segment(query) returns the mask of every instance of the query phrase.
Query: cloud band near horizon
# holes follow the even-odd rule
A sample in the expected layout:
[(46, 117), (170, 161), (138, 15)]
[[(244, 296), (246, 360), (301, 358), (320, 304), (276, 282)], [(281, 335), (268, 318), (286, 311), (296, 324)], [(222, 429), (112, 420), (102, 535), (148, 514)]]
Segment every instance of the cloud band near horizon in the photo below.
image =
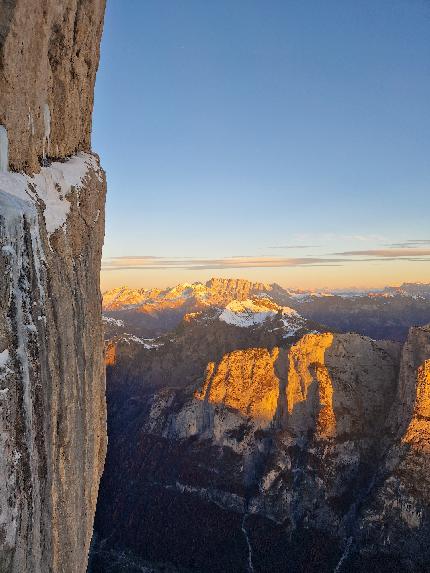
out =
[(316, 257), (303, 257), (237, 256), (220, 258), (162, 257), (146, 255), (113, 257), (102, 260), (102, 271), (129, 270), (156, 270), (171, 269), (198, 270), (254, 268), (306, 267), (335, 266), (342, 266), (346, 263), (389, 261), (401, 261), (430, 262), (430, 249), (414, 248), (400, 248), (395, 249), (377, 249), (349, 251)]

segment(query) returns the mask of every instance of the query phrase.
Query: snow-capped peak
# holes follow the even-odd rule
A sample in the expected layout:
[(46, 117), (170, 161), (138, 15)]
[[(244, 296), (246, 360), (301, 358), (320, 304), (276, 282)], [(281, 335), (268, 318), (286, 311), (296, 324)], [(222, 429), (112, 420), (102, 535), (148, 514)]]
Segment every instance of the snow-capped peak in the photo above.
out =
[(300, 315), (294, 310), (288, 307), (281, 307), (269, 299), (259, 298), (257, 299), (248, 299), (243, 301), (235, 300), (231, 302), (224, 308), (219, 316), (219, 320), (235, 326), (244, 327), (248, 327), (261, 324), (268, 319), (272, 319), (276, 317), (283, 318), (300, 318)]

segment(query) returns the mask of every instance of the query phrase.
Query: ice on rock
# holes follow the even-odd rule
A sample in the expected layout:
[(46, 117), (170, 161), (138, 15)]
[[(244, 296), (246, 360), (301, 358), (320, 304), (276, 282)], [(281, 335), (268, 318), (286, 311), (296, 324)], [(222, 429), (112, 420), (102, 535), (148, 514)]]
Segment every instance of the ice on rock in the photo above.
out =
[(8, 349), (6, 349), (2, 352), (0, 352), (0, 380), (8, 371), (9, 370), (7, 366), (10, 358)]
[(4, 368), (9, 360), (9, 351), (10, 350), (6, 349), (2, 352), (0, 352), (0, 368)]
[(34, 121), (31, 111), (30, 107), (29, 106), (28, 117), (28, 127), (30, 131), (32, 136), (34, 137), (35, 134)]
[(2, 125), (0, 125), (0, 173), (4, 173), (8, 171), (8, 137), (6, 128)]
[[(73, 188), (79, 193), (86, 177), (91, 170), (97, 175), (99, 171), (97, 160), (88, 154), (79, 153), (65, 162), (55, 162), (49, 167), (42, 167), (39, 173), (33, 176), (5, 171), (4, 151), (2, 153), (2, 171), (0, 175), (0, 198), (1, 256), (5, 259), (5, 268), (13, 301), (11, 322), (14, 326), (14, 349), (0, 351), (0, 380), (3, 384), (14, 364), (18, 364), (22, 396), (23, 418), (26, 449), (28, 453), (29, 472), (31, 476), (32, 508), (36, 520), (40, 518), (43, 493), (39, 490), (38, 470), (40, 462), (37, 441), (34, 404), (34, 393), (40, 389), (32, 383), (32, 358), (38, 330), (34, 322), (44, 318), (41, 313), (46, 297), (43, 278), (45, 255), (41, 238), (41, 231), (44, 225), (49, 235), (66, 223), (70, 207), (67, 197)], [(4, 497), (0, 499), (0, 526), (6, 543), (13, 547), (17, 533), (19, 508)], [(3, 429), (0, 433), (0, 483), (10, 491), (14, 491), (17, 478), (16, 469), (12, 468), (5, 453), (10, 451), (11, 434)], [(1, 388), (0, 397), (2, 401), (8, 398), (9, 388)], [(33, 526), (36, 532), (40, 531), (41, 525), (35, 522)], [(29, 268), (35, 283), (29, 284)], [(42, 570), (38, 566), (31, 570)]]
[[(51, 123), (51, 115), (49, 106), (46, 102), (43, 109), (44, 127), (44, 136), (43, 151), (43, 155), (44, 159), (47, 152), (49, 154), (50, 143)], [(46, 149), (45, 147), (46, 144)]]

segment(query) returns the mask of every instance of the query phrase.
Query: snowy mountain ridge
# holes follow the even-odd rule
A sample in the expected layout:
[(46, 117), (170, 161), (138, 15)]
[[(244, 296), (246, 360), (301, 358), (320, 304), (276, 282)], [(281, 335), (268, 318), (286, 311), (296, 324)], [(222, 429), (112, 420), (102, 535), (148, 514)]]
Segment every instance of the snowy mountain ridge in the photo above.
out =
[(163, 289), (154, 288), (150, 289), (140, 288), (135, 289), (123, 286), (108, 290), (103, 295), (103, 309), (108, 311), (131, 309), (141, 306), (155, 307), (159, 304), (167, 302), (178, 303), (193, 299), (201, 304), (210, 306), (219, 303), (227, 304), (233, 300), (243, 301), (249, 298), (262, 297), (262, 298), (273, 297), (277, 299), (281, 296), (292, 301), (301, 302), (327, 297), (354, 298), (366, 297), (379, 298), (405, 297), (430, 299), (430, 284), (420, 283), (406, 283), (394, 287), (388, 286), (382, 289), (374, 290), (310, 290), (284, 288), (277, 284), (257, 283), (240, 279), (227, 279), (213, 278), (206, 282), (183, 283)]

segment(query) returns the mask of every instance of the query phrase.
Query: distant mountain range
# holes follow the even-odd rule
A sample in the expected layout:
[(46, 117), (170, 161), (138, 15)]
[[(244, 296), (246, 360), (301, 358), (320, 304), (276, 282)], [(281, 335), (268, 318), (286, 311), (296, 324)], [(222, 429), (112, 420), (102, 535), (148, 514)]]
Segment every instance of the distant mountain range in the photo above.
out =
[(162, 302), (170, 301), (173, 306), (175, 302), (193, 299), (207, 305), (228, 304), (232, 299), (241, 300), (261, 295), (284, 300), (310, 300), (315, 298), (330, 297), (355, 298), (360, 297), (389, 298), (399, 296), (426, 300), (430, 300), (430, 283), (405, 283), (396, 287), (389, 286), (378, 290), (336, 290), (330, 291), (326, 289), (318, 291), (291, 289), (286, 289), (275, 283), (270, 284), (266, 283), (251, 282), (243, 279), (231, 279), (213, 278), (205, 283), (199, 282), (179, 284), (172, 288), (160, 289), (133, 289), (123, 286), (106, 291), (103, 296), (103, 308), (107, 310), (134, 309), (143, 308), (147, 305), (156, 306)]
[[(430, 323), (430, 284), (418, 284), (406, 283), (398, 287), (387, 287), (378, 291), (319, 292), (285, 289), (276, 284), (256, 283), (238, 279), (221, 279), (213, 278), (205, 283), (197, 282), (190, 284), (186, 283), (165, 289), (134, 289), (119, 287), (106, 292), (103, 297), (103, 305), (108, 337), (123, 332), (137, 336), (150, 338), (162, 335), (179, 325), (186, 314), (205, 311), (211, 308), (223, 311), (229, 304), (248, 301), (248, 315), (252, 306), (257, 304), (256, 299), (265, 300), (295, 311), (304, 318), (343, 332), (355, 332), (377, 339), (405, 340), (410, 326)], [(264, 315), (257, 313), (260, 318)]]

